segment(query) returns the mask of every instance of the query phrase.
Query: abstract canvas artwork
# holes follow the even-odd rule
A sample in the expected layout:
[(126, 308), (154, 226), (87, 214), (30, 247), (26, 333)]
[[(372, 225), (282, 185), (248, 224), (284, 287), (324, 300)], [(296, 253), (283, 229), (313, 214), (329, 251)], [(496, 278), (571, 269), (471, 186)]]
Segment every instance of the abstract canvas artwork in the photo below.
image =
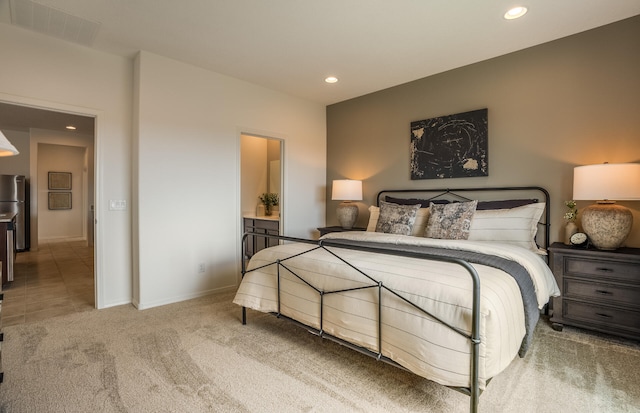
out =
[(478, 110), (412, 122), (411, 123), (411, 180), (488, 176), (488, 109)]

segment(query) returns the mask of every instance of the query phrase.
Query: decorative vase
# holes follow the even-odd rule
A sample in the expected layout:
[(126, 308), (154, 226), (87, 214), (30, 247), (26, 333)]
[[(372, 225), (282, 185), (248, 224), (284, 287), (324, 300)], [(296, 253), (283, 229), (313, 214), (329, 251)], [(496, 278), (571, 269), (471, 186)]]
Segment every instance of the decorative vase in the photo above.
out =
[(599, 202), (596, 204), (590, 205), (583, 210), (581, 222), (584, 232), (588, 235), (590, 243), (598, 249), (607, 250), (614, 250), (622, 246), (631, 230), (633, 222), (633, 216), (631, 211), (627, 208), (611, 202)]
[(358, 216), (358, 207), (355, 203), (348, 201), (344, 201), (339, 204), (337, 211), (337, 217), (340, 224), (343, 229), (349, 229), (353, 228)]
[(571, 245), (571, 241), (570, 240), (571, 236), (575, 234), (578, 230), (577, 226), (574, 221), (570, 221), (566, 224), (565, 229), (564, 245)]
[(271, 216), (272, 214), (272, 206), (270, 205), (265, 205), (265, 215), (267, 216)]

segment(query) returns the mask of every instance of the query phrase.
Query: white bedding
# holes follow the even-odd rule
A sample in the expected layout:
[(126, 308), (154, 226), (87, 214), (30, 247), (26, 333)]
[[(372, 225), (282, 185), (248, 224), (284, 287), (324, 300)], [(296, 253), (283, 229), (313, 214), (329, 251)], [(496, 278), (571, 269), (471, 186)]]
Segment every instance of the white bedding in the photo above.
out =
[[(469, 387), (470, 355), (471, 347), (468, 339), (451, 330), (385, 291), (382, 298), (382, 354), (417, 374), (444, 385)], [(370, 276), (446, 322), (468, 333), (471, 327), (471, 278), (466, 270), (454, 264), (330, 247), (343, 258)], [(523, 303), (518, 285), (510, 275), (493, 267), (473, 264), (481, 279), (480, 361), (479, 365), (480, 389), (484, 388), (487, 380), (506, 368), (517, 354), (525, 333)], [(324, 237), (390, 243), (400, 245), (423, 245), (474, 251), (501, 256), (518, 262), (531, 273), (539, 308), (543, 307), (551, 297), (560, 293), (553, 276), (541, 257), (528, 250), (514, 246), (484, 242), (440, 240), (417, 237), (366, 232), (331, 233)], [(326, 333), (378, 352), (378, 289), (368, 289), (324, 295), (323, 329)], [(319, 290), (328, 291), (375, 284), (324, 250), (315, 250), (282, 263)], [(315, 328), (320, 328), (320, 294), (281, 267), (280, 312), (285, 315)], [(233, 302), (239, 305), (264, 312), (278, 312), (277, 265), (269, 265), (264, 268), (246, 273)], [(248, 270), (312, 249), (314, 245), (299, 243), (288, 243), (262, 250), (252, 256)]]

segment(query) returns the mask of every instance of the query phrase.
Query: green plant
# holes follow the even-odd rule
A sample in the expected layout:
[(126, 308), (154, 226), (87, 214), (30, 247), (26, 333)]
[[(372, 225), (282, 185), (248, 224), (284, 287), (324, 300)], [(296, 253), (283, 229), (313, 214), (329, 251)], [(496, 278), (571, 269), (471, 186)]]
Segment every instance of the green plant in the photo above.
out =
[(265, 207), (275, 206), (279, 205), (279, 198), (277, 193), (263, 193), (263, 194), (259, 196), (260, 201), (265, 205)]
[(267, 215), (271, 215), (272, 213), (272, 208), (273, 206), (277, 206), (279, 203), (278, 193), (264, 193), (263, 194), (259, 196), (260, 201), (264, 204), (265, 208), (265, 214)]
[(577, 218), (578, 211), (576, 207), (576, 203), (573, 199), (569, 201), (565, 201), (565, 204), (568, 209), (568, 210), (564, 215), (564, 219), (570, 222), (575, 222)]

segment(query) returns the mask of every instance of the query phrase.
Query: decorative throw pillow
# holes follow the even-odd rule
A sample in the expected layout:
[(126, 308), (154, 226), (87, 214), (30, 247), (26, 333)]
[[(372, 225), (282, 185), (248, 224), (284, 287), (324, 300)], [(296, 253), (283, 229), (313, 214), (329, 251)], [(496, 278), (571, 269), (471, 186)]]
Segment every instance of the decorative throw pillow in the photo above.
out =
[(535, 242), (535, 238), (537, 233), (538, 223), (545, 207), (545, 203), (535, 203), (510, 209), (478, 211), (477, 210), (472, 220), (468, 239), (475, 241), (490, 241), (507, 243), (524, 247), (538, 253), (538, 248)]
[[(429, 214), (429, 208), (421, 208), (417, 210), (416, 216), (411, 232), (410, 236), (418, 236), (422, 237), (424, 234), (428, 220)], [(375, 206), (369, 206), (370, 215), (366, 231), (375, 233), (380, 212), (380, 208)]]
[(471, 222), (477, 206), (477, 201), (473, 201), (444, 204), (430, 204), (430, 215), (425, 233), (425, 237), (443, 239), (467, 239), (469, 235), (469, 230), (471, 226)]
[(411, 231), (410, 235), (414, 236), (418, 236), (422, 237), (424, 235), (430, 214), (429, 208), (420, 208), (417, 212), (415, 221)]
[(380, 203), (380, 211), (378, 221), (376, 227), (376, 232), (380, 232), (403, 235), (410, 235), (416, 218), (417, 212), (420, 208), (420, 205), (399, 205), (382, 201)]
[(380, 208), (375, 206), (370, 206), (368, 209), (370, 213), (369, 219), (366, 231), (371, 232), (375, 232), (377, 224), (379, 218)]

